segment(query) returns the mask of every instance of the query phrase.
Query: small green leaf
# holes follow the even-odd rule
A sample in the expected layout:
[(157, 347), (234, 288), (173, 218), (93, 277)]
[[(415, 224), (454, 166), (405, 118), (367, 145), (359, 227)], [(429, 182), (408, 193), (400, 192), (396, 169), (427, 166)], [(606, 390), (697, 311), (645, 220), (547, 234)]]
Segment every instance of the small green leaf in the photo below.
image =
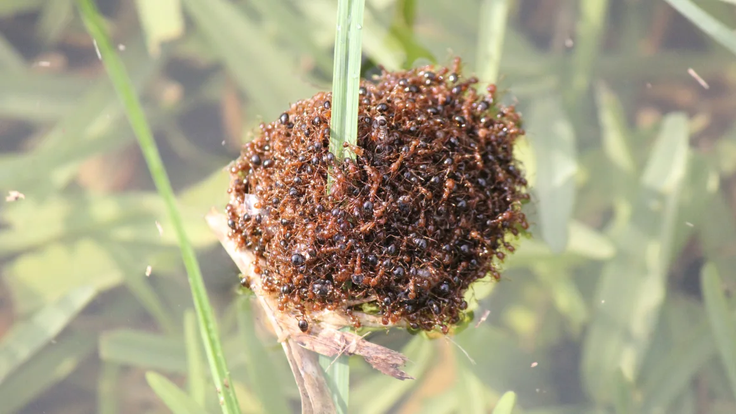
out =
[(0, 344), (0, 384), (11, 373), (57, 336), (78, 313), (89, 303), (96, 293), (94, 288), (87, 286), (82, 286), (68, 293), (55, 302), (48, 305), (36, 312), (29, 320), (16, 323), (3, 338)]
[(517, 397), (515, 393), (511, 391), (506, 391), (498, 402), (492, 413), (495, 414), (512, 414), (515, 406)]
[(146, 374), (146, 380), (155, 393), (161, 398), (169, 409), (175, 414), (198, 414), (207, 413), (204, 409), (178, 387), (167, 378), (155, 372), (149, 371)]
[(734, 324), (734, 319), (728, 309), (726, 298), (723, 290), (722, 283), (717, 270), (714, 264), (709, 263), (704, 266), (701, 275), (701, 283), (705, 305), (712, 333), (724, 367), (734, 396), (736, 396), (736, 328)]

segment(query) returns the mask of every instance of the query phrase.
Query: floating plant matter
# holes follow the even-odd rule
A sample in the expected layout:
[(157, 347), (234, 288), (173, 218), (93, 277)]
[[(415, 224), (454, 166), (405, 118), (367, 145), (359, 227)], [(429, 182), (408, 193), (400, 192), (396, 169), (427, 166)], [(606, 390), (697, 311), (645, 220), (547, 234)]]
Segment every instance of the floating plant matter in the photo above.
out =
[(263, 291), (276, 296), (279, 310), (295, 315), (300, 329), (308, 331), (310, 320), (329, 310), (346, 315), (350, 323), (359, 327), (366, 312), (376, 316), (383, 325), (400, 325), (419, 330), (439, 329), (445, 333), (462, 319), (467, 306), (463, 294), (473, 282), (490, 274), (497, 280), (499, 263), (513, 248), (508, 239), (528, 227), (520, 206), (527, 198), (526, 181), (513, 154), (514, 144), (524, 132), (514, 107), (497, 103), (495, 85), (487, 86), (485, 95), (476, 93), (476, 78), (462, 79), (458, 58), (452, 69), (428, 66), (407, 71), (384, 72), (372, 81), (361, 82), (357, 146), (346, 148), (356, 155), (342, 160), (329, 151), (331, 107), (331, 93), (322, 93), (294, 104), (273, 123), (261, 124), (258, 136), (243, 147), (242, 155), (231, 166), (230, 202), (226, 210), (231, 239), (242, 249), (248, 249), (259, 259), (255, 269)]

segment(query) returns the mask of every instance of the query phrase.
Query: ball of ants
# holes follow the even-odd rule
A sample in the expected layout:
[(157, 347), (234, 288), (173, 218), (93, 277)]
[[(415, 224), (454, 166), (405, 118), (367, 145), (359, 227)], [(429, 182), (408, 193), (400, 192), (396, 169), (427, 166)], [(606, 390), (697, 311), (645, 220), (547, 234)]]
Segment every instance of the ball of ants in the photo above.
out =
[(330, 151), (331, 92), (324, 92), (295, 103), (274, 122), (261, 124), (259, 134), (243, 147), (241, 156), (231, 164), (230, 202), (226, 209), (231, 238), (261, 259), (256, 267), (264, 290), (278, 296), (279, 310), (294, 313), (302, 330), (307, 330), (310, 313), (336, 309), (348, 314), (356, 328), (360, 324), (352, 312), (372, 309), (386, 326), (402, 321), (413, 330), (438, 330), (445, 333), (462, 319), (468, 306), (463, 295), (473, 282), (488, 275), (498, 280), (501, 260), (514, 249), (510, 241), (529, 226), (520, 206), (529, 198), (522, 170), (513, 155), (514, 144), (524, 133), (516, 108), (499, 104), (494, 84), (480, 94), (475, 87), (477, 78), (462, 79), (460, 59), (456, 59), (452, 68), (428, 66), (407, 71), (384, 72), (370, 81), (360, 82), (357, 145), (346, 145), (343, 152), (353, 154), (343, 159)]

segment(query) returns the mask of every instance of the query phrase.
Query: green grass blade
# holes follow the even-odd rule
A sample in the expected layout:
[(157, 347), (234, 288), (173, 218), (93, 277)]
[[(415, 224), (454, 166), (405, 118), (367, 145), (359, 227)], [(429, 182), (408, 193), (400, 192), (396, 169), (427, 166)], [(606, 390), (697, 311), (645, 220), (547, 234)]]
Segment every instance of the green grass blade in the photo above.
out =
[(4, 36), (0, 35), (0, 68), (7, 72), (6, 73), (5, 78), (12, 74), (22, 73), (26, 66), (23, 58), (7, 40)]
[(493, 83), (497, 82), (508, 16), (509, 8), (509, 0), (483, 0), (480, 12), (479, 36), (478, 41), (477, 72), (480, 80), (484, 82)]
[(338, 5), (338, 14), (335, 41), (335, 50), (333, 72), (333, 84), (331, 126), (330, 150), (340, 161), (346, 156), (355, 157), (350, 151), (346, 155), (343, 150), (343, 143), (357, 145), (358, 97), (358, 91), (360, 83), (362, 31), (365, 0), (339, 0)]
[(206, 402), (206, 378), (205, 369), (201, 355), (200, 343), (197, 338), (198, 336), (198, 330), (196, 316), (192, 309), (186, 309), (184, 316), (184, 330), (186, 354), (187, 358), (188, 375), (187, 380), (189, 393), (194, 401), (200, 405), (205, 406)]
[(246, 372), (254, 395), (259, 399), (263, 408), (266, 413), (274, 413), (289, 412), (288, 399), (280, 382), (279, 374), (266, 348), (257, 335), (256, 317), (251, 306), (253, 302), (246, 297), (238, 298), (236, 318), (241, 341), (240, 346), (244, 348), (240, 354), (244, 356), (247, 366)]
[(95, 41), (111, 80), (125, 108), (126, 113), (138, 139), (140, 146), (156, 187), (164, 201), (176, 234), (189, 281), (201, 331), (202, 337), (212, 376), (221, 398), (223, 413), (239, 413), (237, 398), (232, 389), (224, 386), (224, 382), (231, 383), (220, 341), (214, 313), (209, 303), (200, 268), (193, 248), (187, 237), (179, 209), (177, 208), (175, 196), (149, 126), (125, 68), (113, 48), (108, 37), (103, 28), (102, 19), (92, 0), (78, 0), (78, 5), (86, 28)]
[(714, 40), (736, 55), (736, 33), (731, 29), (704, 11), (690, 0), (664, 0)]
[(162, 370), (175, 373), (186, 373), (186, 351), (180, 338), (170, 337), (139, 331), (121, 329), (103, 333), (99, 340), (99, 353), (101, 360), (148, 369)]
[(641, 393), (644, 397), (641, 412), (666, 412), (676, 398), (686, 391), (697, 374), (708, 360), (712, 358), (715, 352), (715, 345), (707, 324), (703, 323), (694, 327), (688, 326), (688, 331), (692, 332), (690, 339), (668, 351), (666, 356), (662, 358), (661, 362), (651, 369), (641, 387)]
[[(392, 407), (405, 396), (410, 394), (418, 386), (417, 381), (405, 381), (397, 382), (394, 378), (384, 375), (376, 374), (357, 385), (352, 396), (353, 403), (351, 412), (362, 414), (376, 414), (390, 412)], [(422, 335), (416, 335), (400, 352), (414, 362), (407, 367), (407, 373), (416, 378), (420, 378), (429, 370), (432, 363), (435, 359), (433, 342), (427, 341)]]
[(199, 414), (207, 412), (190, 397), (172, 382), (167, 378), (155, 372), (150, 371), (146, 373), (146, 380), (155, 393), (161, 398), (173, 414)]
[(723, 290), (722, 283), (717, 270), (714, 264), (708, 263), (703, 269), (701, 275), (701, 283), (705, 306), (713, 336), (733, 392), (736, 397), (736, 327), (734, 324), (734, 319), (728, 309), (726, 298)]
[(45, 390), (58, 383), (70, 375), (82, 361), (86, 359), (95, 349), (96, 339), (92, 334), (75, 333), (65, 336), (52, 346), (47, 347), (21, 367), (18, 371), (13, 373), (5, 380), (0, 382), (0, 400), (2, 404), (0, 410), (4, 413), (14, 413), (43, 394)]
[(209, 50), (227, 67), (229, 73), (240, 87), (248, 94), (254, 111), (267, 120), (276, 118), (284, 110), (285, 102), (306, 98), (314, 92), (314, 88), (296, 79), (302, 76), (297, 69), (293, 55), (271, 40), (270, 36), (263, 34), (267, 29), (260, 26), (239, 9), (235, 2), (223, 0), (184, 0), (182, 3), (189, 16), (201, 32)]
[(348, 414), (349, 392), (349, 377), (350, 373), (349, 366), (349, 356), (330, 357), (319, 355), (318, 360), (320, 365), (325, 371), (325, 379), (332, 395), (337, 414)]
[(576, 44), (574, 52), (570, 93), (567, 98), (572, 99), (571, 103), (580, 102), (579, 98), (586, 92), (590, 84), (591, 76), (595, 61), (599, 53), (601, 35), (605, 32), (608, 7), (608, 0), (579, 0), (579, 17), (576, 28)]
[(15, 324), (0, 342), (0, 384), (13, 371), (30, 358), (57, 335), (90, 301), (96, 295), (96, 290), (88, 285), (73, 290), (55, 302), (46, 306), (34, 314), (30, 320)]
[[(360, 81), (363, 17), (365, 6), (365, 0), (339, 0), (338, 4), (333, 73), (333, 83), (330, 150), (340, 161), (346, 156), (354, 158), (355, 154), (350, 151), (346, 153), (343, 149), (343, 143), (357, 145), (358, 102), (358, 90), (360, 86)], [(320, 363), (325, 370), (325, 378), (330, 389), (338, 413), (347, 413), (349, 397), (349, 356), (340, 356), (333, 360), (320, 355), (319, 359)]]
[(515, 393), (511, 391), (506, 391), (500, 399), (497, 404), (492, 413), (493, 414), (511, 414), (514, 409), (517, 397)]
[(97, 389), (98, 391), (98, 414), (118, 414), (118, 402), (117, 397), (118, 383), (118, 379), (120, 372), (120, 367), (117, 363), (103, 363), (100, 369), (100, 376)]
[(464, 414), (484, 414), (488, 412), (487, 401), (484, 397), (488, 394), (487, 390), (482, 383), (473, 372), (470, 366), (471, 363), (463, 353), (456, 349), (453, 351), (456, 362), (457, 370), (457, 382), (455, 387), (455, 391), (457, 402), (457, 406)]
[(543, 239), (554, 253), (561, 253), (568, 247), (568, 236), (569, 222), (573, 212), (576, 190), (575, 175), (578, 169), (575, 131), (564, 111), (561, 101), (557, 96), (547, 96), (536, 99), (529, 110), (529, 132), (537, 163), (534, 190), (539, 200), (540, 224)]
[(632, 175), (636, 173), (636, 164), (632, 149), (628, 140), (631, 134), (627, 127), (625, 113), (620, 101), (616, 97), (611, 89), (601, 82), (596, 88), (596, 95), (598, 107), (598, 114), (603, 144), (604, 151), (607, 157), (613, 165), (617, 168), (619, 172), (628, 175)]
[(425, 59), (436, 64), (436, 60), (432, 53), (418, 41), (414, 28), (416, 17), (416, 0), (398, 0), (396, 4), (391, 26), (385, 42), (387, 47), (391, 47), (391, 43), (397, 40), (401, 43), (406, 56), (405, 67), (412, 67), (415, 62), (421, 59)]
[(690, 156), (688, 149), (688, 117), (682, 113), (674, 113), (665, 117), (653, 149), (641, 178), (630, 218), (616, 236), (617, 255), (603, 267), (593, 305), (594, 317), (589, 325), (583, 345), (582, 370), (585, 385), (590, 395), (599, 403), (610, 403), (614, 397), (612, 386), (616, 373), (620, 368), (628, 380), (638, 381), (643, 360), (649, 350), (666, 292), (667, 276), (674, 250), (673, 242), (678, 224), (678, 211)]

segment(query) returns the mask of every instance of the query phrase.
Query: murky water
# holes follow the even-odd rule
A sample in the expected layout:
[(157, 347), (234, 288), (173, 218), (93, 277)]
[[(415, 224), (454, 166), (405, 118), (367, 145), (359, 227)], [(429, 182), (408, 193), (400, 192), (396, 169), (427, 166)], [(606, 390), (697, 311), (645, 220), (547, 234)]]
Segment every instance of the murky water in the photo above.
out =
[[(359, 360), (351, 361), (350, 412), (489, 412), (503, 392), (516, 391), (518, 405), (527, 413), (619, 412), (734, 413), (733, 315), (728, 297), (735, 286), (734, 173), (736, 169), (734, 62), (736, 8), (728, 2), (696, 2), (706, 15), (705, 26), (724, 25), (720, 45), (670, 5), (692, 1), (420, 1), (369, 0), (364, 20), (364, 74), (377, 73), (379, 64), (391, 70), (462, 56), (466, 73), (497, 77), (505, 102), (514, 103), (524, 115), (527, 137), (518, 149), (534, 192), (527, 210), (533, 237), (521, 239), (498, 283), (480, 282), (470, 295), (475, 320), (451, 340), (428, 340), (399, 331), (372, 335), (371, 340), (405, 352), (416, 381), (402, 382), (381, 376)], [(131, 128), (71, 0), (27, 1), (0, 1), (0, 190), (9, 197), (0, 210), (0, 412), (38, 413), (95, 412), (167, 412), (145, 379), (147, 370), (164, 374), (210, 413), (219, 410), (195, 327), (191, 297), (174, 235)], [(236, 295), (237, 270), (201, 218), (211, 207), (224, 208), (228, 178), (221, 168), (238, 155), (239, 144), (254, 134), (258, 120), (272, 121), (292, 102), (330, 86), (335, 20), (334, 1), (163, 1), (160, 10), (136, 7), (143, 2), (99, 1), (117, 48), (141, 97), (194, 244), (218, 318), (228, 362), (244, 412), (298, 410), (298, 394), (285, 358), (246, 297)], [(498, 68), (489, 68), (496, 40), (504, 39)]]

